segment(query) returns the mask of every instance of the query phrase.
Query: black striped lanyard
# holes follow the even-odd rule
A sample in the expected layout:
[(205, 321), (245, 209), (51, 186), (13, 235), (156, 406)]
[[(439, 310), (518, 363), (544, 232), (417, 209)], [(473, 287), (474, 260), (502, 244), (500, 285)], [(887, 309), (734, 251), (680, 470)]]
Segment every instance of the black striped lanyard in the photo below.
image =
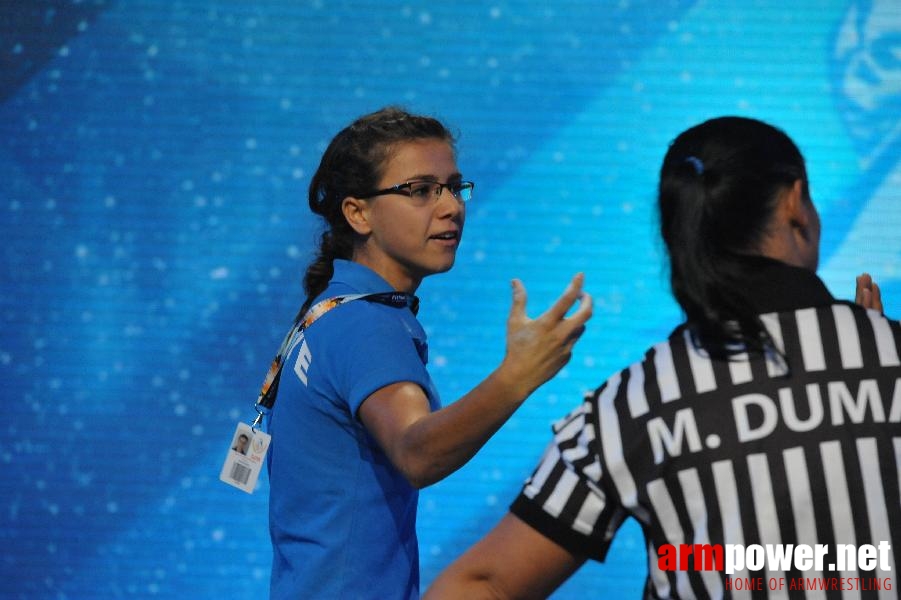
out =
[(264, 417), (273, 407), (276, 399), (281, 372), (283, 367), (287, 352), (291, 349), (302, 332), (323, 315), (334, 308), (352, 301), (361, 299), (388, 305), (397, 308), (409, 308), (415, 315), (418, 310), (418, 298), (411, 294), (400, 292), (384, 292), (380, 293), (342, 295), (325, 299), (317, 303), (302, 315), (298, 315), (292, 327), (284, 339), (275, 357), (272, 362), (265, 378), (258, 398), (254, 406), (257, 415), (251, 426), (254, 432), (261, 423)]

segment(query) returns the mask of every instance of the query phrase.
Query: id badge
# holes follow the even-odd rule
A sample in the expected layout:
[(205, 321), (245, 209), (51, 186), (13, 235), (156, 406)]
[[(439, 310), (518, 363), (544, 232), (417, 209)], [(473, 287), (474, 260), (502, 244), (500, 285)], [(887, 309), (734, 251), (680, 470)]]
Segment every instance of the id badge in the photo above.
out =
[(263, 464), (263, 460), (270, 444), (271, 436), (263, 431), (254, 431), (250, 425), (240, 422), (237, 427), (228, 450), (220, 475), (220, 480), (241, 490), (248, 493), (253, 493)]

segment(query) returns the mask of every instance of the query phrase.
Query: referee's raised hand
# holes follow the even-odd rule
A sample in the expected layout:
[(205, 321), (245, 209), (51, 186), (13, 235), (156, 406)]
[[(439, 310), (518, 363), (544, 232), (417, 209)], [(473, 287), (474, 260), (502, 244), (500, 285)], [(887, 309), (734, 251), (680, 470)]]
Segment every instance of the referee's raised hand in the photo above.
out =
[(881, 291), (878, 285), (868, 273), (863, 273), (856, 277), (855, 303), (869, 309), (874, 309), (881, 313), (883, 312), (883, 306), (881, 296)]
[[(579, 272), (571, 281), (558, 300), (536, 319), (529, 318), (526, 312), (527, 295), (523, 283), (517, 279), (512, 280), (513, 300), (507, 324), (507, 341), (506, 354), (500, 368), (513, 374), (512, 380), (516, 382), (518, 395), (526, 396), (555, 375), (570, 360), (573, 347), (585, 329), (585, 325), (592, 315), (592, 297), (583, 291), (584, 275)], [(577, 302), (579, 307), (569, 316), (565, 316)]]

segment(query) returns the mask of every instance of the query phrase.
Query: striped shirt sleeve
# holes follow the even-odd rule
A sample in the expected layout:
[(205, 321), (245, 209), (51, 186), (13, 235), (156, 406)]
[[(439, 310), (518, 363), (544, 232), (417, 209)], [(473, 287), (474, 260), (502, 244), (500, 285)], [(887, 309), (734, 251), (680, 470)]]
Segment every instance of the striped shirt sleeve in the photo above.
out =
[(625, 516), (607, 500), (608, 496), (600, 485), (601, 469), (596, 444), (596, 433), (593, 421), (594, 404), (590, 396), (576, 409), (553, 425), (553, 437), (534, 472), (526, 481), (520, 494), (511, 506), (511, 512), (545, 536), (577, 555), (602, 561), (615, 531)]

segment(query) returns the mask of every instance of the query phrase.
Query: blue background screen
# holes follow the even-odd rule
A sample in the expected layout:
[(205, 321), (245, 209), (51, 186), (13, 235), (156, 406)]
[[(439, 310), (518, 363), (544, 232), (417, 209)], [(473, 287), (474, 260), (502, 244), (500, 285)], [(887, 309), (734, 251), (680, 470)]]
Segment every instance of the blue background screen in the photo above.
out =
[[(683, 0), (430, 2), (151, 0), (10, 0), (0, 4), (0, 427), (0, 596), (11, 598), (266, 597), (270, 564), (266, 475), (251, 497), (221, 483), (217, 476), (237, 421), (249, 419), (265, 370), (302, 299), (300, 281), (320, 230), (306, 208), (306, 188), (328, 140), (355, 117), (390, 103), (437, 116), (459, 133), (459, 166), (477, 185), (455, 269), (424, 281), (420, 317), (430, 336), (430, 370), (446, 404), (478, 383), (502, 357), (511, 277), (525, 281), (532, 316), (550, 304), (575, 272), (583, 271), (596, 313), (567, 368), (537, 391), (469, 465), (421, 494), (419, 525), (423, 584), (488, 530), (504, 513), (549, 440), (549, 426), (614, 371), (637, 359), (681, 319), (670, 296), (653, 208), (656, 174), (666, 146), (682, 129), (711, 117), (730, 113), (761, 118), (783, 127), (803, 149), (824, 231), (820, 274), (837, 297), (853, 296), (854, 276), (866, 269), (882, 284), (888, 313), (897, 316), (901, 288), (901, 8), (896, 0), (696, 1)], [(628, 522), (617, 536), (606, 564), (588, 564), (554, 597), (640, 597), (647, 555), (638, 527)]]

